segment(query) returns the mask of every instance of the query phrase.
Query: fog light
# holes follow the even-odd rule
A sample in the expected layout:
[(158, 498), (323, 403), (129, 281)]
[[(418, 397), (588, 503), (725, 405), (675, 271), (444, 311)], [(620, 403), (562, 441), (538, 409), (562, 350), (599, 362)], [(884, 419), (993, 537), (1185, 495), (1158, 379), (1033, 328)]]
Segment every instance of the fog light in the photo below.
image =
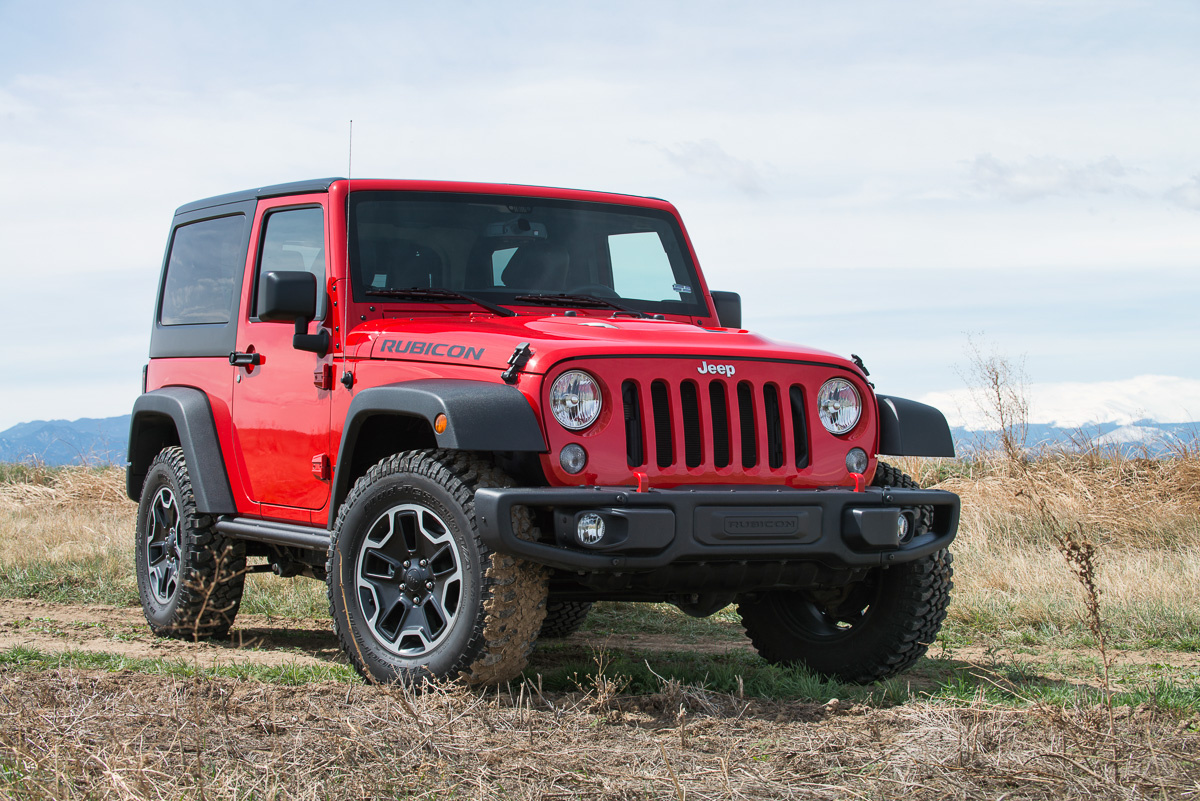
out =
[(573, 475), (577, 474), (583, 470), (587, 463), (587, 452), (580, 444), (572, 443), (565, 446), (560, 453), (560, 464), (565, 472)]
[(848, 472), (862, 474), (866, 471), (868, 464), (868, 458), (866, 452), (860, 448), (853, 448), (848, 453), (846, 457), (846, 467)]
[(594, 546), (600, 543), (604, 536), (605, 525), (601, 516), (595, 513), (587, 513), (578, 518), (576, 537), (581, 544), (587, 546)]
[(907, 514), (902, 513), (898, 516), (897, 527), (898, 542), (903, 543), (909, 538), (910, 524)]

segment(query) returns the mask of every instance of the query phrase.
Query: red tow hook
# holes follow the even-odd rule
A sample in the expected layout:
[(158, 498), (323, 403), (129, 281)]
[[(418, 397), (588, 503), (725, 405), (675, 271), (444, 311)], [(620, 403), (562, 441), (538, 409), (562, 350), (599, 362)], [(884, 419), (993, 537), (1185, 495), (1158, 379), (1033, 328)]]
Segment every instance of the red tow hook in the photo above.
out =
[(864, 474), (858, 473), (850, 473), (849, 475), (854, 479), (854, 492), (864, 492), (866, 484)]
[(638, 472), (633, 472), (637, 479), (637, 493), (645, 492), (649, 490), (650, 486), (648, 475), (646, 473)]

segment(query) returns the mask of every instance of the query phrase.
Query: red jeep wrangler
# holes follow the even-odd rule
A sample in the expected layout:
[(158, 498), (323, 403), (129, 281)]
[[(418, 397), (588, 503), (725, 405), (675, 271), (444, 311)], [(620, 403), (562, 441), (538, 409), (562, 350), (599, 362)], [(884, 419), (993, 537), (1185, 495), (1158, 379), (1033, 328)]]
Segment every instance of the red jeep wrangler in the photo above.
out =
[(562, 636), (577, 629), (596, 600), (668, 602), (701, 617), (735, 602), (752, 643), (765, 658), (858, 683), (891, 676), (913, 664), (936, 636), (949, 599), (959, 498), (947, 492), (922, 490), (876, 455), (953, 456), (945, 418), (931, 406), (875, 394), (860, 360), (766, 340), (740, 328), (740, 297), (708, 289), (676, 209), (662, 200), (540, 187), (411, 181), (323, 179), (268, 187), (190, 203), (176, 211), (163, 265), (143, 390), (132, 412), (126, 491), (139, 505), (136, 539), (137, 578), (146, 617), (156, 634), (222, 637), (237, 613), (247, 571), (325, 579), (335, 629), (350, 662), (369, 680), (413, 682), (433, 676), (494, 684), (519, 674), (538, 636)]

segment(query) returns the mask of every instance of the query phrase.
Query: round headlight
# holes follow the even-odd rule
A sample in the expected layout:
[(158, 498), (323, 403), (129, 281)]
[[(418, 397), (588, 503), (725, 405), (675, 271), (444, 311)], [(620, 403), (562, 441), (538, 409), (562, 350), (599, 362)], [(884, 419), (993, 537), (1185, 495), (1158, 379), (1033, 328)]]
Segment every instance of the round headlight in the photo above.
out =
[(831, 433), (839, 435), (849, 432), (858, 423), (861, 412), (861, 402), (858, 392), (852, 383), (843, 378), (833, 378), (823, 384), (818, 395), (818, 404), (819, 416), (824, 427)]
[(550, 404), (553, 415), (564, 428), (577, 431), (586, 428), (596, 421), (600, 413), (602, 405), (601, 391), (598, 381), (586, 372), (575, 370), (563, 373), (555, 380), (550, 390)]

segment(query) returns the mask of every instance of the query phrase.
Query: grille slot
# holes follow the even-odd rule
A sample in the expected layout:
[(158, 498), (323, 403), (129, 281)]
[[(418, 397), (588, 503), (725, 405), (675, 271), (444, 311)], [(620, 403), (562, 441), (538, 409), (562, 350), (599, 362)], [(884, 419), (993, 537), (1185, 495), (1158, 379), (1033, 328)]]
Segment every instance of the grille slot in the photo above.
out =
[(742, 381), (737, 384), (737, 389), (741, 443), (741, 452), (742, 464), (744, 468), (754, 467), (758, 462), (758, 457), (753, 389), (749, 381)]
[(803, 389), (800, 385), (792, 385), (789, 390), (792, 421), (795, 464), (797, 468), (807, 467), (809, 463), (809, 451)]
[(667, 467), (674, 463), (674, 447), (671, 424), (671, 416), (669, 394), (666, 382), (661, 380), (656, 380), (651, 385), (651, 398), (653, 410), (656, 456), (656, 462), (659, 467)]
[(641, 408), (637, 384), (631, 380), (625, 380), (622, 385), (622, 397), (623, 401), (627, 452), (627, 462), (630, 467), (637, 467), (645, 464), (644, 439)]
[(726, 388), (724, 382), (718, 381), (712, 381), (709, 385), (709, 392), (712, 422), (713, 440), (713, 460), (716, 467), (720, 468), (728, 466), (731, 461), (730, 449), (731, 451), (729, 421), (729, 414)]
[(683, 425), (684, 429), (685, 462), (688, 467), (698, 467), (702, 462), (703, 458), (702, 437), (698, 393), (696, 383), (691, 381), (684, 381), (680, 387), (680, 395)]
[(768, 464), (773, 469), (781, 467), (784, 463), (784, 449), (780, 401), (777, 387), (773, 384), (767, 384), (763, 386), (764, 406), (766, 422)]

